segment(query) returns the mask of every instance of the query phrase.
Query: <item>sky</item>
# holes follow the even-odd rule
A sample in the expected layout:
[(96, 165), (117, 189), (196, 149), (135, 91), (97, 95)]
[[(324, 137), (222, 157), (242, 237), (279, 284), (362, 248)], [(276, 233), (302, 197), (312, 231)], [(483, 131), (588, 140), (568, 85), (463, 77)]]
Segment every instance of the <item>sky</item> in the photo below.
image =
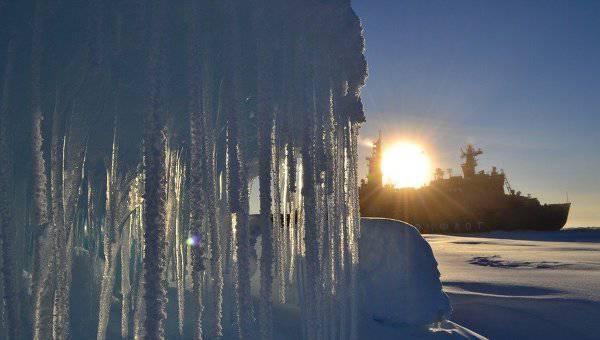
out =
[(434, 167), (453, 168), (455, 175), (459, 173), (460, 147), (470, 142), (482, 148), (484, 153), (480, 158), (480, 169), (488, 170), (494, 165), (504, 169), (513, 188), (539, 198), (542, 203), (573, 202), (567, 226), (600, 226), (600, 1), (455, 1), (353, 0), (353, 7), (361, 19), (365, 29), (367, 60), (369, 64), (369, 77), (362, 93), (367, 121), (361, 129), (361, 149), (360, 176), (366, 175), (366, 157), (369, 152), (368, 141), (373, 140), (381, 129), (388, 144), (401, 139), (421, 143), (431, 158)]

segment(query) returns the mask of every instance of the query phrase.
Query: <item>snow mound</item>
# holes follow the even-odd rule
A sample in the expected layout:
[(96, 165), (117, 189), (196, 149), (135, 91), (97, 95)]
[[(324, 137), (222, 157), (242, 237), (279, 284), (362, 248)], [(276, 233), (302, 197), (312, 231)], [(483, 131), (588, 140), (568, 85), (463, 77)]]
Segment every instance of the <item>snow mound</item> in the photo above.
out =
[(423, 326), (441, 322), (449, 316), (452, 310), (447, 295), (443, 292), (436, 260), (429, 244), (412, 225), (396, 220), (373, 218), (362, 218), (359, 259), (360, 311), (366, 317), (382, 324), (397, 325)]

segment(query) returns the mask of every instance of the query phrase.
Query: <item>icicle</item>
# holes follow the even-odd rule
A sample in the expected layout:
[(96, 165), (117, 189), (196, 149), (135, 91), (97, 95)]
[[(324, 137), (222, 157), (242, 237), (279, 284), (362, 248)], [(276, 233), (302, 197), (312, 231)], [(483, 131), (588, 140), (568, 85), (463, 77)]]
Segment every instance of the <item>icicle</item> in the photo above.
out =
[(240, 167), (239, 176), (239, 180), (240, 186), (238, 211), (236, 220), (237, 262), (238, 266), (237, 273), (237, 308), (239, 335), (240, 339), (246, 339), (251, 338), (252, 334), (253, 309), (252, 300), (250, 289), (250, 262), (249, 227), (249, 213), (248, 184), (246, 159), (242, 151), (240, 146), (238, 146), (238, 154)]
[(343, 233), (345, 222), (344, 216), (346, 216), (345, 201), (344, 197), (345, 193), (345, 182), (344, 178), (345, 164), (345, 150), (343, 134), (344, 132), (344, 127), (338, 125), (336, 132), (336, 174), (335, 193), (336, 199), (335, 203), (336, 215), (336, 223), (334, 223), (335, 230), (333, 234), (333, 259), (334, 301), (336, 312), (336, 323), (335, 334), (331, 337), (338, 338), (344, 333), (342, 328), (344, 315), (344, 309), (340, 308), (343, 303), (343, 280), (342, 269), (343, 259), (342, 255)]
[(351, 293), (350, 339), (358, 339), (358, 291), (357, 275), (358, 269), (358, 243), (360, 236), (359, 194), (358, 193), (358, 176), (356, 171), (358, 164), (358, 149), (357, 145), (358, 135), (358, 124), (353, 122), (350, 128), (350, 170), (350, 214), (352, 220), (352, 224), (350, 228), (350, 248), (352, 261), (352, 265), (350, 269), (351, 273), (350, 289)]
[(175, 198), (176, 202), (175, 211), (175, 245), (176, 260), (177, 282), (177, 292), (179, 336), (183, 336), (183, 332), (185, 315), (185, 270), (182, 240), (182, 228), (180, 220), (181, 202), (185, 171), (181, 164), (181, 160), (178, 154), (176, 166), (175, 189)]
[(145, 312), (146, 307), (144, 297), (143, 299), (144, 294), (143, 279), (142, 277), (143, 273), (141, 272), (139, 273), (138, 284), (136, 302), (136, 309), (134, 315), (134, 339), (137, 340), (145, 339), (143, 333), (144, 326), (143, 323), (143, 315)]
[[(272, 127), (272, 120), (265, 117), (264, 116), (260, 132), (259, 161), (260, 216), (261, 236), (261, 242), (262, 248), (261, 252), (260, 271), (261, 276), (260, 285), (260, 313), (261, 339), (272, 339), (272, 302), (273, 297), (272, 293), (273, 275), (272, 277), (273, 261), (273, 228), (271, 207), (272, 201), (271, 185), (272, 175), (271, 163), (272, 155), (271, 135)], [(268, 110), (267, 106), (262, 109)]]
[[(54, 228), (48, 215), (46, 170), (43, 152), (42, 122), (43, 118), (41, 103), (41, 70), (44, 47), (43, 38), (44, 21), (47, 10), (44, 1), (36, 1), (34, 12), (31, 53), (32, 59), (31, 67), (32, 83), (31, 107), (33, 111), (33, 152), (34, 196), (36, 205), (35, 214), (36, 229), (40, 229), (40, 234), (45, 234), (45, 238), (37, 240), (36, 248), (40, 251), (37, 258), (39, 262), (39, 273), (38, 277), (34, 282), (35, 303), (33, 321), (34, 326), (33, 335), (34, 339), (38, 340), (50, 333), (50, 312), (52, 308), (51, 301), (54, 261), (54, 256), (50, 256), (54, 248)], [(33, 263), (37, 270), (38, 263)]]
[[(127, 227), (124, 227), (120, 249), (121, 253), (120, 255), (121, 261), (121, 293), (122, 297), (121, 314), (121, 337), (124, 339), (129, 337), (130, 310), (131, 308), (131, 293), (130, 270), (130, 260), (131, 245), (132, 241), (131, 236), (132, 231), (135, 225), (135, 220), (133, 216), (129, 221)], [(134, 211), (135, 213), (137, 203), (135, 193), (130, 189), (129, 196), (129, 210)]]
[[(285, 303), (285, 279), (284, 275), (285, 269), (285, 257), (284, 226), (282, 223), (282, 204), (281, 200), (282, 194), (281, 177), (280, 179), (279, 144), (278, 128), (275, 123), (272, 131), (271, 144), (272, 162), (271, 166), (272, 170), (272, 185), (273, 201), (272, 206), (273, 210), (272, 215), (272, 232), (274, 244), (274, 252), (275, 256), (273, 265), (276, 276), (275, 278), (276, 294), (278, 302), (282, 304)], [(283, 223), (286, 223), (284, 218)]]
[(202, 339), (202, 319), (203, 309), (201, 277), (204, 269), (203, 254), (202, 250), (204, 246), (200, 237), (201, 233), (202, 215), (201, 207), (202, 191), (202, 176), (201, 172), (202, 146), (202, 129), (201, 116), (199, 112), (191, 112), (190, 125), (191, 142), (190, 153), (191, 157), (190, 172), (190, 238), (189, 247), (191, 247), (192, 263), (192, 276), (194, 303), (195, 308), (194, 313), (194, 338), (198, 339)]
[(32, 63), (31, 68), (32, 82), (31, 107), (33, 111), (33, 140), (32, 144), (33, 148), (33, 176), (34, 198), (36, 206), (35, 211), (35, 227), (44, 230), (49, 222), (47, 195), (47, 183), (46, 168), (43, 153), (43, 134), (42, 129), (43, 117), (41, 105), (41, 66), (44, 48), (43, 40), (43, 33), (46, 8), (44, 1), (38, 0), (35, 3), (33, 26), (31, 54)]
[(318, 242), (319, 234), (319, 222), (317, 193), (315, 188), (318, 181), (315, 172), (315, 135), (316, 127), (314, 113), (309, 113), (309, 118), (305, 130), (304, 143), (302, 151), (303, 181), (304, 217), (304, 250), (306, 261), (306, 273), (305, 304), (306, 332), (307, 330), (306, 338), (310, 339), (314, 339), (318, 338), (319, 331), (318, 326), (318, 297), (319, 295), (318, 278), (320, 270), (319, 265), (319, 246)]
[[(34, 117), (32, 134), (33, 138), (33, 167), (32, 171), (33, 175), (34, 207), (34, 252), (32, 284), (32, 291), (35, 295), (38, 290), (38, 285), (43, 265), (40, 258), (46, 254), (43, 250), (43, 240), (40, 240), (40, 235), (47, 236), (49, 228), (47, 193), (47, 183), (46, 168), (43, 153), (42, 116), (40, 111)], [(38, 303), (34, 312), (36, 316), (34, 319), (34, 334), (38, 334), (41, 330), (39, 329), (38, 316), (42, 312), (36, 308), (41, 307)]]
[(72, 277), (73, 250), (75, 239), (76, 218), (81, 208), (78, 203), (83, 193), (83, 183), (86, 159), (87, 143), (87, 124), (82, 114), (73, 110), (70, 119), (69, 133), (65, 138), (63, 149), (63, 199), (65, 234), (64, 245), (62, 248), (62, 263), (59, 269), (61, 274), (63, 285), (59, 287), (59, 298), (61, 317), (64, 325), (62, 333), (60, 337), (66, 339), (70, 337), (70, 301)]
[(110, 165), (107, 170), (106, 179), (106, 210), (104, 222), (104, 235), (103, 239), (104, 251), (104, 266), (102, 278), (100, 295), (97, 339), (101, 340), (106, 338), (106, 332), (108, 324), (112, 302), (112, 294), (114, 285), (118, 251), (120, 248), (120, 238), (121, 234), (118, 226), (119, 220), (118, 211), (119, 191), (117, 175), (118, 145), (117, 147), (117, 132), (116, 125), (113, 137), (113, 146)]
[(292, 257), (292, 254), (290, 246), (290, 217), (292, 210), (289, 209), (289, 187), (288, 180), (289, 182), (288, 152), (288, 144), (283, 145), (283, 161), (280, 165), (280, 171), (283, 170), (281, 175), (283, 176), (281, 184), (281, 203), (282, 225), (281, 246), (282, 250), (281, 255), (283, 258), (282, 262), (283, 264), (281, 269), (281, 277), (283, 288), (281, 303), (285, 303), (287, 299), (287, 286), (290, 282), (290, 265)]
[[(250, 339), (254, 337), (254, 309), (252, 301), (250, 279), (250, 259), (252, 250), (250, 246), (249, 213), (249, 178), (248, 171), (251, 158), (247, 153), (248, 149), (246, 143), (251, 137), (247, 110), (241, 97), (246, 89), (241, 75), (234, 73), (233, 86), (234, 97), (238, 98), (233, 106), (232, 118), (230, 122), (231, 132), (231, 183), (232, 188), (231, 197), (231, 209), (235, 216), (235, 234), (236, 276), (234, 280), (236, 300), (236, 318), (237, 334), (239, 339)], [(242, 41), (242, 27), (232, 27), (233, 40)], [(241, 65), (242, 51), (235, 50), (234, 55), (234, 64), (238, 70)], [(234, 7), (236, 13), (245, 8), (238, 6)]]
[(210, 228), (211, 248), (211, 271), (214, 281), (214, 293), (213, 297), (214, 301), (214, 334), (216, 338), (222, 336), (222, 327), (223, 281), (222, 258), (220, 234), (221, 225), (219, 215), (219, 211), (217, 203), (217, 197), (216, 172), (215, 147), (214, 136), (210, 143), (208, 162), (209, 166), (209, 174), (206, 183), (207, 184), (206, 191), (208, 193), (207, 202), (208, 223)]
[(61, 314), (59, 298), (57, 287), (63, 284), (61, 267), (63, 264), (63, 252), (65, 236), (63, 193), (63, 139), (62, 118), (59, 107), (59, 96), (57, 92), (53, 115), (51, 153), (51, 187), (52, 227), (54, 230), (53, 248), (52, 246), (53, 253), (56, 258), (53, 262), (56, 267), (51, 269), (53, 270), (54, 281), (51, 287), (54, 291), (50, 293), (54, 297), (52, 319), (52, 332), (54, 339), (62, 335), (64, 323), (61, 318)]
[(166, 26), (166, 1), (160, 0), (153, 3), (151, 7), (152, 19), (150, 34), (149, 65), (148, 73), (150, 85), (148, 94), (150, 103), (145, 123), (144, 166), (145, 173), (144, 204), (144, 231), (143, 282), (144, 286), (143, 291), (145, 303), (143, 322), (144, 326), (143, 337), (155, 339), (161, 339), (165, 337), (164, 323), (166, 318), (166, 307), (167, 299), (166, 284), (164, 277), (166, 270), (165, 259), (166, 255), (165, 248), (166, 239), (164, 218), (165, 210), (165, 182), (164, 135), (162, 122), (164, 113), (165, 75), (165, 60), (166, 38), (165, 30)]
[(258, 139), (259, 148), (258, 155), (259, 168), (258, 172), (259, 180), (261, 244), (260, 279), (259, 320), (261, 338), (267, 340), (272, 339), (272, 309), (273, 299), (272, 290), (273, 278), (272, 274), (273, 266), (272, 194), (271, 190), (272, 180), (272, 171), (271, 167), (272, 157), (272, 129), (273, 123), (270, 81), (270, 53), (267, 47), (269, 30), (267, 26), (268, 20), (263, 21), (266, 15), (266, 6), (257, 6), (255, 25), (258, 37), (258, 43), (257, 50), (261, 53), (257, 67), (257, 89)]
[(202, 199), (203, 184), (202, 184), (204, 131), (202, 125), (202, 65), (200, 61), (201, 50), (199, 38), (201, 34), (200, 25), (201, 18), (200, 5), (197, 1), (190, 2), (189, 27), (187, 43), (188, 77), (188, 107), (190, 115), (190, 156), (189, 175), (190, 179), (189, 192), (189, 225), (190, 233), (188, 239), (188, 247), (191, 257), (191, 273), (193, 304), (194, 308), (191, 312), (193, 316), (193, 339), (203, 339), (203, 299), (202, 292), (203, 288), (202, 281), (204, 266), (204, 241), (201, 237), (203, 204)]

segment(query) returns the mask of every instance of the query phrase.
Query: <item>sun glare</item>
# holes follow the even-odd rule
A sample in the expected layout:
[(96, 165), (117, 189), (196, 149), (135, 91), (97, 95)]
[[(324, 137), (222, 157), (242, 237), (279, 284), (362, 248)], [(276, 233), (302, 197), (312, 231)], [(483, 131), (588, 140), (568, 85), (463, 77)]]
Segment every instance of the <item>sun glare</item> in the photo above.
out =
[(382, 165), (383, 179), (383, 183), (391, 185), (397, 188), (405, 188), (409, 187), (416, 188), (420, 187), (426, 184), (430, 178), (431, 171), (430, 160), (422, 147), (416, 144), (405, 142), (400, 142), (386, 149), (383, 154)]

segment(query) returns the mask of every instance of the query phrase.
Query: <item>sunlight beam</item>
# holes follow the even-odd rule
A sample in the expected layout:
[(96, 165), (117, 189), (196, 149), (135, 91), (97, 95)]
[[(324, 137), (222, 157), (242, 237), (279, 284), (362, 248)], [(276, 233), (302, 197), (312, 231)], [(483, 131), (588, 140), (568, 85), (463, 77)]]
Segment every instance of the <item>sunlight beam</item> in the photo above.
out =
[(387, 185), (391, 185), (397, 188), (416, 188), (424, 186), (430, 180), (431, 172), (431, 163), (429, 157), (420, 145), (408, 142), (399, 142), (386, 149), (384, 152), (382, 161), (383, 183)]

